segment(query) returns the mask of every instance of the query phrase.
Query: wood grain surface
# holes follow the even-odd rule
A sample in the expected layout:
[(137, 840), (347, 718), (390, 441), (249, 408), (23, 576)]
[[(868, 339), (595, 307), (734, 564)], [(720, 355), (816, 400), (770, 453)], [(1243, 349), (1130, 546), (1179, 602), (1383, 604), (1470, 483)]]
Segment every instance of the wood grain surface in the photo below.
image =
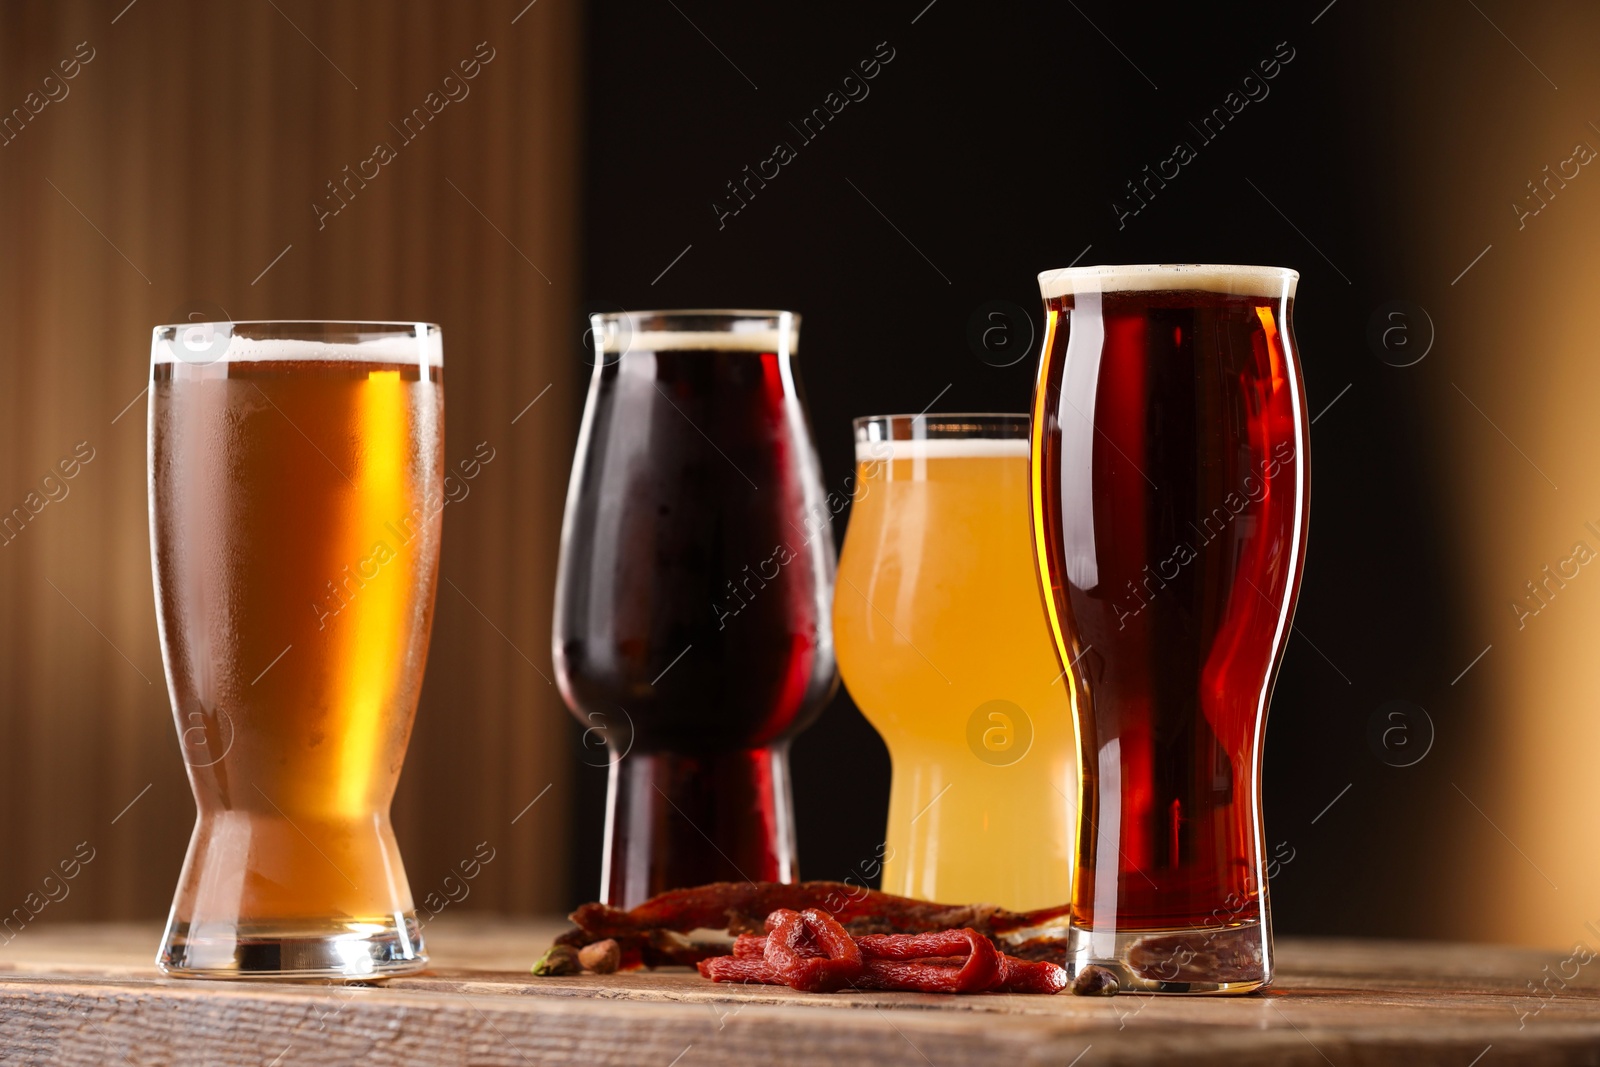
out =
[(807, 995), (780, 988), (712, 985), (689, 971), (536, 979), (527, 972), (560, 923), (440, 918), (425, 931), (435, 967), (426, 974), (373, 986), (269, 982), (197, 982), (160, 978), (151, 962), (160, 930), (148, 924), (42, 927), (0, 949), (0, 1064), (216, 1064), (228, 1067), (334, 1063), (464, 1065), (475, 1067), (563, 1064), (687, 1067), (712, 1064), (930, 1064), (940, 1067), (1008, 1063), (1087, 1067), (1103, 1064), (1354, 1065), (1398, 1063), (1459, 1067), (1600, 1063), (1600, 970), (1534, 950), (1417, 942), (1282, 940), (1279, 979), (1267, 995), (1232, 998), (878, 994)]

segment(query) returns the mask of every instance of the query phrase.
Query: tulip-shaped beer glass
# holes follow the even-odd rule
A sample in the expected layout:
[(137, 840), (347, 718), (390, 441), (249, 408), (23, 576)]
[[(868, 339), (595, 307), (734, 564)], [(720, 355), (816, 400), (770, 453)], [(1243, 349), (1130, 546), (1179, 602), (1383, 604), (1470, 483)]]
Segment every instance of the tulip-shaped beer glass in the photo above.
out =
[(788, 743), (817, 713), (836, 685), (830, 606), (835, 566), (831, 519), (847, 498), (824, 496), (800, 389), (795, 355), (799, 316), (781, 311), (669, 311), (594, 316), (595, 362), (566, 504), (553, 626), (553, 653), (560, 690), (591, 741), (604, 740), (610, 759), (601, 900), (627, 908), (662, 890), (717, 881), (796, 881), (796, 850), (788, 771)]
[(863, 418), (855, 421), (857, 472), (849, 529), (842, 552), (834, 614), (841, 672), (854, 700), (891, 750), (893, 769), (881, 888), (887, 892), (950, 903), (990, 903), (1018, 911), (1062, 905), (1069, 897), (1077, 778), (1073, 720), (1064, 678), (1044, 619), (1028, 518), (1028, 418), (1020, 414), (931, 414)]
[(166, 325), (155, 330), (149, 403), (149, 481), (152, 548), (159, 626), (167, 682), (199, 815), (157, 963), (168, 973), (188, 976), (374, 978), (415, 971), (427, 962), (388, 812), (417, 707), (432, 619), (443, 501), (441, 346), (439, 329), (426, 323), (235, 323)]
[(1303, 387), (1290, 323), (1297, 273), (1282, 268), (1194, 265), (1068, 268), (1040, 275), (1047, 320), (1032, 423), (1031, 492), (1036, 548), (1057, 655), (1070, 676), (1078, 734), (1082, 786), (1072, 900), (1072, 966), (1108, 966), (1128, 989), (1168, 992), (1248, 992), (1271, 978), (1271, 942), (1260, 798), (1261, 757), (1268, 698), (1289, 631), (1304, 554), (1308, 483), (1307, 431)]

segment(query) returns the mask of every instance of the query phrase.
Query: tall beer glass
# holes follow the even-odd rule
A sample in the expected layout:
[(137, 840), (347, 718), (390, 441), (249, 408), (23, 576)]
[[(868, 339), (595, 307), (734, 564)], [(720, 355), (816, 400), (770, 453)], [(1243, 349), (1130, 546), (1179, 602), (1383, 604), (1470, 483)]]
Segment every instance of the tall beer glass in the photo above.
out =
[(1077, 777), (1073, 722), (1068, 693), (1046, 624), (1034, 562), (1028, 515), (1028, 418), (1020, 415), (959, 415), (867, 417), (856, 421), (857, 482), (833, 608), (841, 669), (851, 695), (890, 748), (893, 769), (882, 883), (886, 892), (951, 903), (986, 902), (1021, 911), (1060, 905), (1069, 898)]
[(420, 969), (426, 960), (389, 813), (422, 682), (433, 611), (442, 503), (442, 352), (439, 328), (428, 324), (233, 322), (161, 326), (154, 331), (149, 409), (149, 493), (158, 624), (169, 691), (198, 816), (158, 960), (164, 972), (187, 976), (381, 977)]
[(610, 756), (601, 900), (628, 908), (663, 890), (718, 881), (793, 881), (799, 878), (787, 757), (790, 739), (811, 722), (837, 684), (829, 610), (836, 564), (830, 520), (848, 499), (825, 497), (800, 389), (796, 356), (799, 317), (783, 311), (662, 311), (593, 316), (595, 362), (566, 503), (553, 625), (553, 653), (560, 690), (591, 740), (604, 740)]
[(1058, 657), (1070, 676), (1079, 736), (1082, 786), (1072, 907), (1073, 963), (1112, 968), (1127, 988), (1169, 992), (1247, 992), (1272, 978), (1271, 941), (1260, 801), (1261, 754), (1268, 701), (1292, 618), (1304, 553), (1308, 486), (1307, 428), (1302, 381), (1290, 323), (1297, 272), (1268, 266), (1161, 266), (1072, 267), (1039, 275), (1048, 318), (1034, 405), (1031, 496), (1038, 561)]

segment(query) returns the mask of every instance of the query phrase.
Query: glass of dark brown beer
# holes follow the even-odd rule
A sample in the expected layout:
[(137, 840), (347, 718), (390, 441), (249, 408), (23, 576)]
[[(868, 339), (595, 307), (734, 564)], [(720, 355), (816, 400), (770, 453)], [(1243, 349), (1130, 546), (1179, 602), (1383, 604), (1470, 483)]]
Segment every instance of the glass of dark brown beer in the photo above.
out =
[(388, 813), (416, 710), (432, 621), (442, 509), (442, 348), (439, 327), (422, 323), (228, 322), (161, 326), (154, 331), (149, 409), (149, 494), (158, 624), (169, 691), (198, 816), (157, 963), (168, 974), (198, 977), (377, 978), (419, 970), (427, 961)]
[(1274, 678), (1287, 640), (1302, 568), (1308, 499), (1308, 426), (1291, 319), (1297, 272), (1255, 266), (1153, 265), (1068, 268), (1039, 275), (1047, 321), (1032, 424), (1031, 492), (1035, 540), (1047, 611), (1060, 660), (1070, 679), (1081, 763), (1079, 822), (1070, 919), (1071, 965), (1110, 967), (1126, 989), (1166, 992), (1249, 992), (1270, 982), (1273, 966), (1259, 785), (1265, 717)]
[(830, 612), (836, 558), (830, 519), (848, 496), (825, 497), (795, 362), (799, 316), (783, 311), (665, 311), (595, 315), (591, 323), (596, 357), (566, 503), (553, 625), (553, 653), (560, 690), (591, 740), (603, 740), (610, 757), (601, 900), (628, 908), (662, 890), (717, 881), (794, 881), (798, 875), (788, 764), (789, 741), (813, 719), (837, 684)]

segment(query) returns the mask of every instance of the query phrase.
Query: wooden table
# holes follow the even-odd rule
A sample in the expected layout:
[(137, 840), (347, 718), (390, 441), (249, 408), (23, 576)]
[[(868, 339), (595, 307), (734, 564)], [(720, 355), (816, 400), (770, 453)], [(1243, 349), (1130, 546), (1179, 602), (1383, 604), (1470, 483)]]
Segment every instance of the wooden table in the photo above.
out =
[[(268, 982), (202, 982), (161, 979), (150, 962), (160, 930), (149, 925), (32, 926), (0, 949), (0, 1064), (145, 1065), (192, 1064), (262, 1067), (341, 1063), (517, 1067), (555, 1063), (673, 1067), (715, 1064), (924, 1065), (1030, 1064), (1087, 1067), (1109, 1064), (1346, 1065), (1389, 1063), (1482, 1067), (1511, 1063), (1600, 1064), (1600, 959), (1564, 970), (1578, 976), (1560, 987), (1562, 953), (1430, 943), (1280, 940), (1279, 977), (1269, 994), (1239, 998), (1016, 996), (943, 997), (917, 994), (804, 995), (780, 988), (718, 986), (686, 971), (534, 980), (527, 971), (561, 924), (442, 918), (426, 930), (434, 970), (374, 987)], [(1542, 1003), (1527, 988), (1553, 974)]]

